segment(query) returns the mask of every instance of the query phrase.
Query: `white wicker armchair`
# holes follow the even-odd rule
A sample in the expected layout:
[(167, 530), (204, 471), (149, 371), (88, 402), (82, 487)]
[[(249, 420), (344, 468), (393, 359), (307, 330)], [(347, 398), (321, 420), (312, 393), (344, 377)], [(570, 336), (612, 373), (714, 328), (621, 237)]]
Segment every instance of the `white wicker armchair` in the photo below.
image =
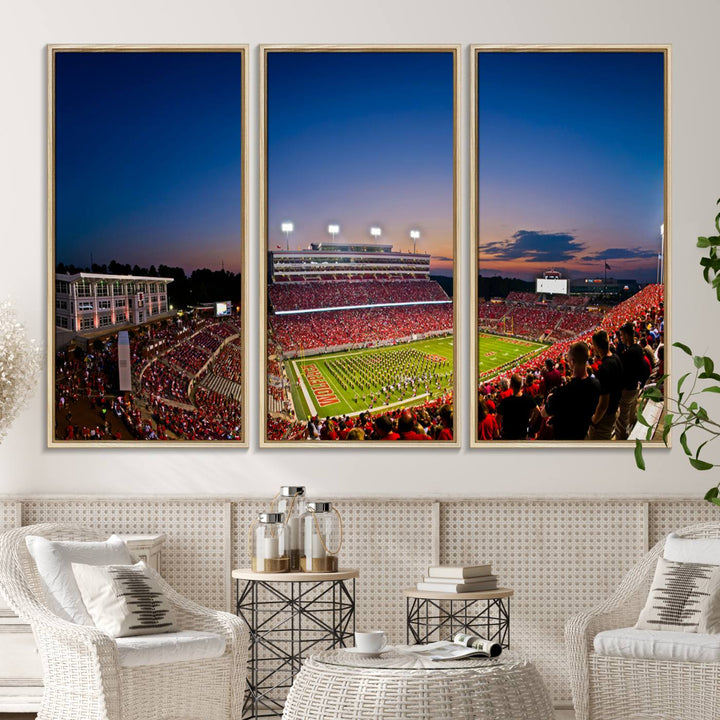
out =
[(215, 633), (226, 637), (226, 652), (219, 658), (208, 660), (179, 662), (128, 668), (120, 666), (117, 646), (114, 640), (94, 627), (77, 625), (59, 618), (47, 607), (35, 565), (26, 548), (26, 535), (38, 535), (53, 540), (95, 541), (107, 539), (100, 532), (73, 527), (45, 524), (16, 529), (0, 535), (0, 589), (13, 610), (32, 627), (43, 665), (44, 692), (38, 720), (198, 720), (240, 720), (245, 688), (249, 635), (244, 622), (232, 614), (210, 610), (185, 599), (157, 576), (165, 594), (176, 612), (180, 629)]
[[(634, 625), (646, 601), (658, 559), (663, 554), (664, 540), (656, 545), (625, 577), (614, 595), (593, 609), (571, 618), (566, 625), (565, 632), (570, 670), (570, 680), (577, 720), (623, 720), (633, 718), (652, 718), (667, 720), (717, 720), (720, 716), (720, 663), (664, 661), (601, 656), (594, 653), (593, 638), (600, 632)], [(710, 523), (688, 527), (675, 532), (679, 535), (688, 538), (720, 538), (720, 523)]]

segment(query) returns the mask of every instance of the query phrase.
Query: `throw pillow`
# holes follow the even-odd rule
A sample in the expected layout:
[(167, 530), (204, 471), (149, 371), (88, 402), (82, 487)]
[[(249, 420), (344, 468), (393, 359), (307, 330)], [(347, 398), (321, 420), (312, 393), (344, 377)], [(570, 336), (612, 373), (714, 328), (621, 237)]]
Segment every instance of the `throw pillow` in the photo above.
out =
[(666, 539), (664, 547), (663, 557), (668, 560), (689, 563), (702, 563), (720, 565), (720, 538), (687, 538), (679, 536), (671, 532)]
[(49, 608), (62, 619), (78, 624), (93, 625), (92, 621), (83, 603), (71, 566), (72, 562), (93, 565), (132, 564), (134, 561), (125, 543), (120, 537), (113, 535), (105, 542), (52, 541), (40, 536), (26, 536), (26, 545), (31, 556), (35, 562)]
[(650, 592), (645, 605), (635, 626), (636, 629), (706, 633), (720, 633), (720, 565), (676, 562), (659, 558)]
[(95, 626), (113, 638), (173, 632), (178, 632), (174, 611), (146, 564), (141, 561), (134, 565), (122, 565), (96, 566), (73, 563), (72, 567), (82, 598)]

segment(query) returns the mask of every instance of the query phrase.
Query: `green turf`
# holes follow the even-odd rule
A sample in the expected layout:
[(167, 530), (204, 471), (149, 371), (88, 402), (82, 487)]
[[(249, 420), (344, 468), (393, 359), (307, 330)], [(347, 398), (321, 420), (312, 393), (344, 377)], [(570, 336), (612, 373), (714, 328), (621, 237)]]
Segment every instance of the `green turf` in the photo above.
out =
[(478, 368), (480, 378), (495, 369), (513, 361), (525, 355), (537, 355), (549, 346), (540, 343), (480, 333), (478, 337)]
[[(299, 382), (298, 375), (318, 415), (323, 417), (357, 413), (368, 409), (372, 403), (374, 411), (389, 404), (393, 407), (420, 404), (453, 389), (453, 337), (441, 337), (387, 347), (348, 351), (324, 355), (308, 356), (284, 362), (297, 415), (300, 420), (308, 419), (310, 412), (307, 400)], [(430, 383), (429, 392), (418, 384), (414, 390), (409, 386), (402, 390), (396, 389), (382, 393), (381, 387), (398, 384), (393, 378), (415, 376), (420, 374), (437, 375), (440, 384)], [(321, 407), (322, 391), (319, 387), (324, 381), (336, 400)], [(313, 378), (313, 369), (314, 365), (315, 390), (310, 384), (308, 374)]]

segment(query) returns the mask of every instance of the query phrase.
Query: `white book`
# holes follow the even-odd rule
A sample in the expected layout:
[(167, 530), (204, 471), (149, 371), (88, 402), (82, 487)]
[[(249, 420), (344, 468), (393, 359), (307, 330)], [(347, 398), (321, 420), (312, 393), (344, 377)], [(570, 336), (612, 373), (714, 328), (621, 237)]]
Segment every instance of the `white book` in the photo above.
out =
[(497, 589), (497, 580), (492, 580), (487, 582), (467, 584), (463, 583), (458, 584), (418, 582), (417, 585), (417, 590), (422, 591), (435, 592), (458, 593), (477, 592)]
[(431, 566), (428, 570), (427, 575), (434, 578), (455, 578), (462, 582), (463, 579), (488, 575), (491, 573), (491, 564), (483, 564), (485, 565), (467, 566)]
[(422, 579), (424, 583), (433, 583), (454, 584), (458, 585), (463, 584), (473, 584), (482, 582), (497, 581), (497, 576), (488, 574), (481, 576), (463, 579), (426, 576)]

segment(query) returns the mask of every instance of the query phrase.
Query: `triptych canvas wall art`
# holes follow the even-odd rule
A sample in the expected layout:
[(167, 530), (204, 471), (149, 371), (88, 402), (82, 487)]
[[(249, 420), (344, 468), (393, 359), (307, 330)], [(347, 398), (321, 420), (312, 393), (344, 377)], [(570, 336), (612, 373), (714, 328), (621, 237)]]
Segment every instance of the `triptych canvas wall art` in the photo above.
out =
[[(461, 134), (461, 46), (356, 46), (289, 45), (260, 47), (259, 233), (248, 236), (247, 46), (56, 46), (49, 48), (49, 443), (51, 447), (248, 445), (247, 347), (259, 350), (260, 447), (459, 447), (466, 419), (472, 447), (603, 445), (633, 438), (639, 383), (656, 381), (665, 371), (669, 206), (669, 47), (472, 46), (470, 53), (470, 204), (461, 208), (459, 186)], [(460, 336), (462, 212), (470, 211), (470, 343)], [(260, 254), (259, 299), (246, 298), (248, 243)], [(470, 398), (463, 397), (458, 381), (463, 347), (470, 347)], [(260, 338), (247, 337), (249, 313), (260, 316)], [(662, 402), (645, 409), (660, 416)]]

